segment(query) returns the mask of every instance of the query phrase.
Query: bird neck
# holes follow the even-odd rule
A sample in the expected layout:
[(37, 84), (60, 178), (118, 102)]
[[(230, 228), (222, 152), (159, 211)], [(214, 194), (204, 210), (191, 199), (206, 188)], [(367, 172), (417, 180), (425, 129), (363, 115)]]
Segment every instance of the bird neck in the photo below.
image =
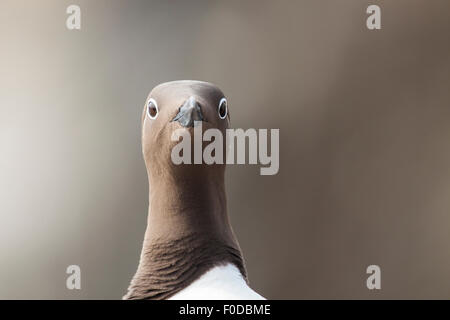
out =
[(159, 238), (164, 238), (168, 236), (176, 236), (175, 231), (179, 234), (192, 233), (192, 231), (216, 234), (219, 236), (226, 236), (231, 230), (230, 224), (227, 212), (227, 207), (225, 189), (223, 181), (206, 177), (205, 179), (169, 178), (160, 179), (157, 184), (150, 182), (148, 221), (146, 234), (146, 238), (152, 239)]
[(132, 299), (164, 299), (176, 293), (186, 287), (212, 267), (226, 263), (235, 264), (246, 280), (246, 271), (242, 255), (228, 219), (224, 181), (223, 178), (204, 175), (202, 179), (198, 176), (194, 179), (166, 176), (162, 178), (149, 174), (150, 187), (148, 221), (139, 266), (125, 298)]

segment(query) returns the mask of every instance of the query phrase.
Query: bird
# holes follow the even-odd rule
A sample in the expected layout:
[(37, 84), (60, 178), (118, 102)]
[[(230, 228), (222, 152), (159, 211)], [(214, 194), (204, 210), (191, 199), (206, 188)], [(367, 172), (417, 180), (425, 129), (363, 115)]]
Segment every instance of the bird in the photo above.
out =
[(228, 216), (224, 174), (226, 163), (174, 164), (171, 160), (171, 150), (178, 143), (171, 138), (175, 131), (180, 130), (193, 136), (196, 125), (201, 122), (202, 130), (217, 129), (225, 136), (226, 130), (230, 125), (230, 117), (227, 100), (219, 87), (209, 82), (189, 80), (178, 80), (160, 84), (152, 89), (146, 100), (141, 119), (141, 132), (142, 152), (147, 172), (149, 187), (149, 202), (146, 228), (139, 263), (135, 274), (123, 299), (154, 300), (176, 299), (191, 300), (239, 299), (246, 300), (261, 300), (265, 298), (250, 288), (243, 255)]

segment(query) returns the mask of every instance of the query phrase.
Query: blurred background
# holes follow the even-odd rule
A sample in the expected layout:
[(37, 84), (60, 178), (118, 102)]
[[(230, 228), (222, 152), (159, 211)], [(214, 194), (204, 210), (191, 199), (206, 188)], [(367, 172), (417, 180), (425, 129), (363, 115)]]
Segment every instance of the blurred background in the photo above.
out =
[[(148, 199), (147, 178), (140, 147), (140, 115), (148, 93), (158, 83), (179, 79), (194, 79), (214, 82), (227, 94), (233, 128), (280, 128), (280, 172), (274, 176), (259, 176), (259, 165), (228, 166), (227, 175), (229, 214), (246, 259), (251, 287), (270, 299), (450, 298), (450, 2), (446, 0), (359, 1), (355, 0), (259, 1), (47, 1), (1, 0), (0, 13), (0, 299), (120, 299), (137, 267), (146, 223)], [(73, 263), (81, 267), (81, 290), (66, 290), (66, 268)], [(73, 3), (81, 6), (81, 30), (66, 29), (66, 8)], [(381, 30), (366, 29), (366, 9), (371, 3), (381, 6)], [(381, 266), (381, 290), (366, 289), (366, 267), (372, 264)]]

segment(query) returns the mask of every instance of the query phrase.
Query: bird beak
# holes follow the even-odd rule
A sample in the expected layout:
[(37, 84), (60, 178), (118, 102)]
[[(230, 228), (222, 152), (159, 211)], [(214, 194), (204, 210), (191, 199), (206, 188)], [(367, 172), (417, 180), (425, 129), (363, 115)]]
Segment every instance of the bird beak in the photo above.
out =
[(204, 121), (200, 106), (193, 96), (189, 97), (180, 108), (178, 114), (170, 121), (177, 121), (184, 127), (194, 127), (194, 121)]

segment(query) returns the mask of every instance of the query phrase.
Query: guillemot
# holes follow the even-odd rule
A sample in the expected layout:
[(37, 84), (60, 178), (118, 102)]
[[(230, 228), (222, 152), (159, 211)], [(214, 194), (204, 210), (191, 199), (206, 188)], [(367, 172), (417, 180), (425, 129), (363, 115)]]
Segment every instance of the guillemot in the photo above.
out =
[(149, 185), (149, 202), (147, 226), (138, 268), (123, 299), (265, 299), (249, 287), (246, 269), (241, 250), (229, 221), (224, 180), (225, 164), (174, 164), (171, 160), (171, 152), (176, 142), (171, 139), (175, 130), (183, 130), (192, 135), (196, 122), (202, 122), (202, 130), (213, 128), (220, 130), (224, 136), (230, 124), (230, 119), (227, 100), (221, 90), (213, 84), (206, 82), (185, 80), (160, 84), (151, 91), (147, 99), (142, 116), (142, 150), (147, 170)]

